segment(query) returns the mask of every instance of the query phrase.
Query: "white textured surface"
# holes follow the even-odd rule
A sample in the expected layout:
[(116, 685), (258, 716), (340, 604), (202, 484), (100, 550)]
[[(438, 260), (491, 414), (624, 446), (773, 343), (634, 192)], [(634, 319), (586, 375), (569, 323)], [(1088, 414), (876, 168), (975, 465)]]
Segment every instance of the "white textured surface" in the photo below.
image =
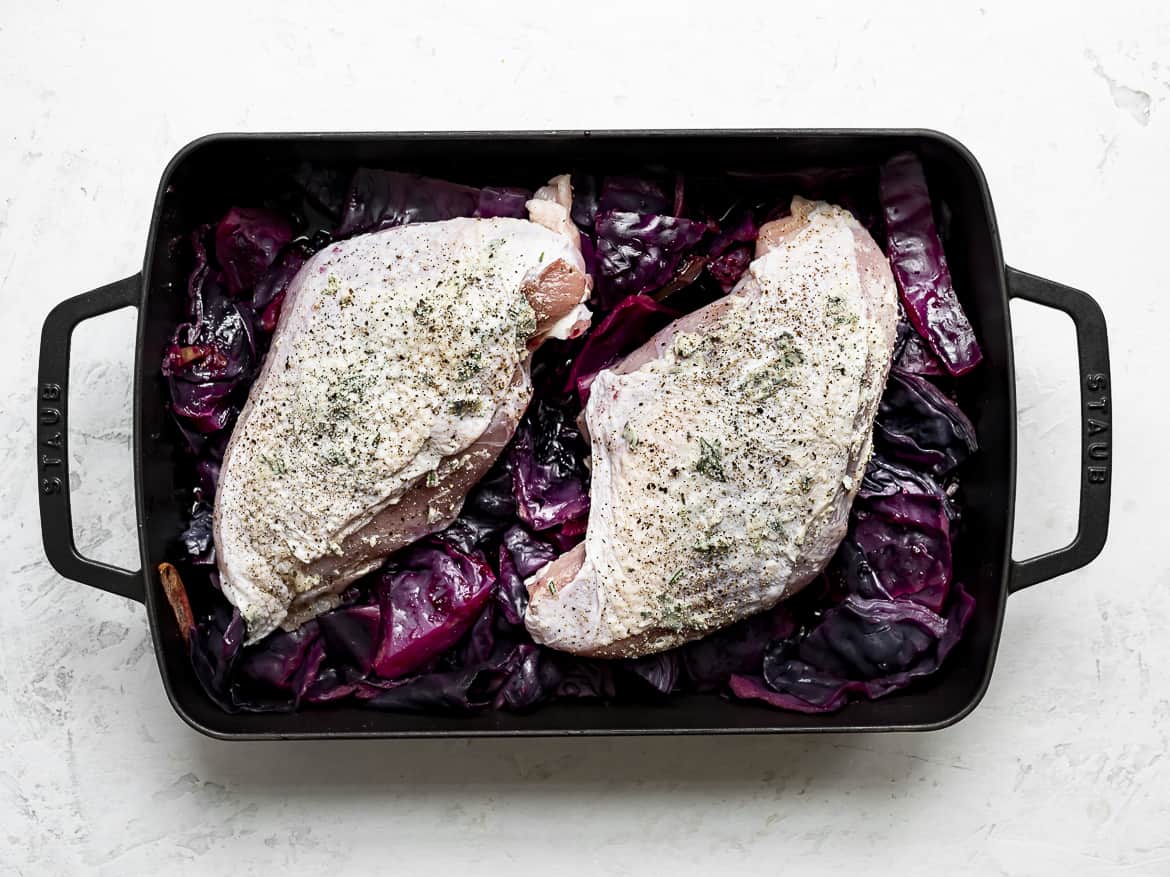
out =
[[(1119, 2), (1064, 9), (1015, 1), (957, 10), (939, 3), (838, 5), (818, 14), (812, 4), (610, 4), (588, 28), (581, 4), (460, 10), (443, 3), (381, 4), (330, 22), (321, 3), (158, 4), (115, 12), (110, 3), (6, 4), (0, 20), (0, 330), (3, 367), (0, 497), (4, 604), (0, 617), (0, 872), (24, 874), (284, 873), (446, 873), (459, 862), (484, 874), (708, 873), (1131, 874), (1170, 874), (1170, 575), (1165, 538), (1166, 336), (1165, 208), (1170, 201), (1170, 6)], [(57, 301), (138, 269), (156, 182), (165, 163), (184, 142), (212, 130), (763, 126), (933, 126), (955, 134), (977, 154), (990, 181), (1009, 262), (1094, 293), (1109, 316), (1116, 395), (1116, 454), (1112, 538), (1093, 566), (1011, 598), (995, 678), (981, 707), (958, 727), (928, 736), (351, 744), (217, 744), (186, 729), (166, 705), (140, 607), (60, 579), (44, 562), (38, 532), (31, 429), (36, 341), (44, 314)], [(78, 333), (74, 413), (86, 421), (73, 444), (81, 546), (107, 559), (134, 560), (127, 443), (130, 318), (121, 314)], [(1069, 532), (1076, 443), (1072, 357), (1063, 325), (1017, 310), (1022, 466), (1018, 545), (1051, 548)]]

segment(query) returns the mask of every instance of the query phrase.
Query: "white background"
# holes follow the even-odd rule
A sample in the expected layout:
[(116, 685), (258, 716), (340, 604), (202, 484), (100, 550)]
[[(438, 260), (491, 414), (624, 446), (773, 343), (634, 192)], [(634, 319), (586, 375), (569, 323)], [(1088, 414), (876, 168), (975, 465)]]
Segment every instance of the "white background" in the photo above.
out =
[[(942, 3), (788, 3), (586, 2), (526, 4), (378, 3), (341, 12), (342, 4), (273, 2), (112, 4), (0, 2), (0, 349), (3, 353), (0, 450), (0, 871), (22, 874), (372, 873), (581, 874), (843, 873), (952, 874), (1170, 874), (1170, 571), (1165, 461), (1170, 131), (1170, 8), (1164, 3), (1035, 4), (990, 2), (961, 10)], [(928, 126), (954, 134), (974, 151), (988, 176), (1009, 263), (1090, 291), (1108, 314), (1116, 392), (1113, 524), (1106, 552), (1089, 568), (1011, 598), (994, 680), (982, 706), (961, 725), (938, 734), (774, 739), (672, 739), (230, 745), (200, 738), (173, 715), (162, 691), (141, 607), (61, 579), (43, 561), (36, 517), (32, 424), (36, 337), (54, 302), (138, 270), (157, 181), (166, 161), (188, 140), (216, 130), (597, 128), (601, 127)], [(88, 324), (75, 337), (74, 467), (79, 545), (98, 557), (135, 565), (128, 443), (132, 312)], [(1016, 307), (1021, 450), (1018, 556), (1058, 546), (1074, 529), (1078, 405), (1068, 319)]]

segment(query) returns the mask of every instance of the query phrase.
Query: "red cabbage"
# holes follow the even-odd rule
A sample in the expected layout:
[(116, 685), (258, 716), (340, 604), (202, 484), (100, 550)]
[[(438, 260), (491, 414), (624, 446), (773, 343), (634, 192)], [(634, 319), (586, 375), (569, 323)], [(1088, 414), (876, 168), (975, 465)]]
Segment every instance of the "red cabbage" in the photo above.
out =
[(519, 526), (513, 526), (504, 534), (503, 541), (520, 576), (526, 578), (532, 576), (557, 556), (557, 552), (549, 545), (541, 541)]
[(897, 334), (892, 365), (904, 372), (924, 376), (942, 376), (947, 374), (946, 369), (906, 318), (903, 310), (897, 325)]
[(475, 216), (486, 218), (500, 217), (511, 218), (527, 218), (526, 202), (532, 198), (532, 191), (515, 187), (486, 187), (480, 190)]
[(870, 463), (855, 501), (849, 535), (861, 550), (885, 593), (892, 597), (906, 596), (938, 612), (945, 599), (952, 574), (949, 507), (942, 489), (926, 475), (876, 457)]
[(555, 693), (557, 698), (612, 698), (617, 694), (613, 662), (582, 659), (554, 652), (548, 652), (550, 659), (555, 661), (560, 671), (560, 676)]
[[(821, 622), (800, 644), (797, 655), (806, 663), (848, 678), (867, 680), (887, 676), (911, 666), (946, 629), (946, 621), (930, 610), (908, 600), (866, 599), (851, 595), (825, 614)], [(764, 675), (767, 680), (772, 669), (766, 656), (764, 664)]]
[(520, 658), (510, 653), (501, 662), (489, 662), (398, 680), (375, 691), (367, 701), (368, 705), (376, 708), (404, 712), (438, 712), (463, 714), (475, 712), (491, 705), (497, 691), (511, 676)]
[(720, 231), (708, 247), (707, 271), (718, 284), (724, 294), (730, 293), (754, 258), (755, 243), (759, 230), (751, 210), (741, 210), (732, 213), (726, 220), (720, 223)]
[(263, 332), (270, 333), (275, 330), (285, 295), (289, 286), (296, 275), (315, 250), (310, 246), (302, 244), (292, 246), (286, 249), (272, 266), (255, 285), (252, 298), (253, 310), (259, 315), (258, 326)]
[(198, 498), (206, 502), (213, 502), (215, 498), (221, 465), (222, 454), (217, 457), (205, 457), (197, 461), (195, 469), (197, 482), (196, 489), (196, 494)]
[(510, 656), (513, 667), (510, 674), (496, 693), (493, 704), (494, 708), (515, 711), (528, 710), (553, 697), (562, 681), (562, 673), (556, 662), (548, 658), (546, 650), (533, 644), (520, 644)]
[(706, 223), (672, 216), (622, 211), (609, 211), (598, 214), (596, 221), (597, 282), (593, 298), (601, 309), (609, 309), (626, 296), (659, 289), (670, 280), (683, 255), (697, 244), (707, 229)]
[(518, 515), (524, 523), (536, 530), (544, 530), (586, 514), (589, 508), (588, 473), (584, 464), (586, 449), (574, 419), (560, 408), (539, 399), (531, 405), (514, 436), (510, 457)]
[(528, 595), (523, 576), (519, 573), (511, 554), (505, 545), (501, 545), (498, 550), (496, 602), (504, 618), (510, 623), (517, 626), (522, 626), (528, 603)]
[[(189, 321), (178, 326), (164, 362), (164, 369), (168, 367), (175, 371), (183, 370), (184, 379), (223, 380), (239, 377), (249, 371), (256, 348), (250, 309), (229, 298), (209, 258), (201, 230), (191, 236), (196, 265), (188, 281), (188, 311)], [(181, 352), (176, 360), (173, 347), (192, 348), (188, 353)]]
[(587, 402), (592, 381), (600, 371), (611, 366), (639, 347), (672, 320), (680, 316), (680, 312), (659, 303), (647, 295), (635, 295), (624, 299), (596, 326), (589, 331), (581, 348), (573, 360), (565, 390), (577, 392), (582, 406)]
[(746, 271), (754, 257), (754, 248), (747, 245), (738, 245), (728, 249), (721, 255), (708, 261), (706, 267), (707, 271), (717, 283), (724, 294), (730, 293)]
[(478, 208), (480, 192), (475, 188), (410, 174), (360, 167), (354, 174), (343, 207), (342, 219), (337, 231), (337, 237), (347, 237), (357, 234), (412, 223), (473, 216)]
[(392, 679), (412, 672), (453, 645), (472, 625), (492, 593), (496, 578), (486, 563), (439, 540), (429, 540), (412, 547), (389, 564), (377, 588), (381, 617), (378, 648), (374, 656), (373, 669), (381, 677)]
[(832, 712), (844, 706), (852, 693), (874, 699), (903, 688), (916, 679), (935, 672), (959, 640), (973, 611), (975, 601), (958, 585), (952, 608), (945, 619), (910, 601), (864, 600), (851, 596), (825, 614), (819, 626), (799, 645), (793, 658), (791, 648), (778, 649), (765, 658), (763, 679), (735, 674), (730, 681), (731, 692), (740, 699), (764, 701), (772, 706), (809, 713)]
[(290, 693), (298, 700), (308, 686), (314, 679), (324, 657), (322, 648), (314, 648), (318, 643), (320, 633), (317, 620), (313, 620), (292, 631), (277, 631), (265, 639), (264, 649), (248, 648), (241, 655), (236, 669), (239, 677), (252, 683), (262, 690), (266, 688)]
[(189, 643), (189, 649), (194, 671), (209, 696), (225, 709), (233, 712), (237, 709), (228, 692), (228, 686), (236, 660), (242, 648), (246, 635), (245, 624), (239, 611), (225, 602), (216, 604), (210, 616), (197, 625)]
[(527, 190), (510, 187), (480, 189), (411, 174), (360, 167), (354, 174), (344, 205), (342, 219), (337, 231), (337, 237), (347, 237), (357, 234), (412, 223), (434, 221), (463, 217), (526, 217), (525, 203), (531, 195)]
[(901, 153), (882, 165), (880, 177), (880, 193), (885, 220), (888, 256), (909, 320), (952, 375), (962, 375), (981, 362), (982, 355), (973, 330), (959, 302), (953, 286), (943, 247), (935, 226), (930, 198), (922, 165), (912, 153)]
[(232, 207), (216, 227), (215, 236), (215, 257), (222, 269), (229, 291), (233, 296), (253, 287), (275, 261), (278, 254), (292, 239), (292, 229), (286, 217), (266, 209)]
[(604, 180), (598, 202), (597, 213), (604, 213), (610, 211), (645, 214), (671, 214), (672, 203), (660, 185), (648, 179), (629, 176), (608, 176)]
[(540, 650), (532, 644), (518, 644), (496, 637), (493, 628), (493, 609), (490, 604), (477, 621), (459, 651), (456, 666), (444, 666), (416, 676), (395, 680), (367, 679), (359, 685), (358, 695), (375, 708), (411, 712), (449, 712), (463, 714), (478, 711), (496, 702), (497, 706), (521, 709), (543, 698), (547, 692), (539, 686), (540, 680), (550, 680), (548, 672), (539, 670)]
[(318, 616), (317, 620), (330, 657), (356, 669), (363, 675), (369, 673), (373, 665), (381, 634), (381, 610), (378, 604), (344, 606)]
[(256, 347), (251, 309), (231, 300), (213, 272), (204, 242), (205, 226), (191, 235), (196, 264), (188, 284), (188, 321), (178, 326), (164, 354), (162, 371), (168, 382), (173, 412), (188, 429), (200, 434), (216, 432), (229, 424), (237, 412), (239, 398), (252, 377), (256, 354)]
[(195, 563), (202, 563), (206, 565), (213, 563), (213, 509), (207, 502), (200, 502), (195, 503), (187, 526), (181, 536), (185, 549)]
[[(453, 652), (462, 666), (481, 663), (490, 659), (497, 650), (497, 622), (494, 604), (489, 601), (460, 644)], [(500, 625), (503, 630), (510, 625)]]
[(520, 526), (513, 526), (504, 535), (498, 558), (498, 583), (495, 600), (506, 620), (513, 625), (522, 625), (528, 602), (528, 594), (523, 582), (542, 568), (557, 556), (557, 551), (550, 545), (535, 538)]
[(571, 218), (582, 231), (592, 231), (599, 208), (598, 202), (599, 194), (597, 179), (594, 175), (573, 173), (571, 177), (571, 181), (573, 198), (571, 210)]
[(245, 650), (242, 645), (246, 635), (244, 622), (238, 611), (224, 604), (217, 604), (210, 616), (196, 626), (189, 647), (193, 668), (209, 697), (227, 712), (286, 712), (296, 709), (321, 672), (326, 655), (314, 621), (293, 632), (278, 631), (256, 646)]
[(588, 521), (587, 516), (584, 516), (563, 522), (559, 527), (543, 532), (562, 554), (583, 541), (587, 528)]
[(487, 474), (468, 495), (456, 521), (438, 535), (442, 539), (467, 554), (484, 549), (487, 543), (497, 537), (510, 526), (516, 517), (516, 503), (513, 493), (513, 479), (511, 463), (506, 452), (500, 457)]
[(886, 457), (930, 472), (936, 476), (945, 475), (978, 449), (974, 427), (960, 409), (936, 387), (925, 379), (893, 369), (890, 374), (879, 408), (874, 427), (875, 443)]
[(493, 606), (489, 604), (459, 648), (457, 666), (439, 668), (416, 676), (398, 680), (367, 679), (358, 686), (358, 694), (373, 707), (395, 711), (472, 713), (490, 705), (498, 709), (525, 710), (553, 697), (561, 686), (563, 671), (550, 652), (530, 642), (515, 643), (510, 637), (501, 638), (496, 632)]
[(750, 617), (680, 648), (682, 667), (690, 689), (701, 691), (713, 691), (723, 687), (731, 674), (758, 674), (761, 670), (764, 653), (769, 641), (790, 637), (797, 630), (786, 604), (780, 604), (775, 609)]
[(361, 679), (348, 670), (323, 664), (319, 669), (315, 677), (305, 689), (302, 695), (302, 703), (323, 704), (344, 699), (356, 693)]
[(622, 662), (624, 670), (639, 681), (642, 685), (659, 694), (669, 694), (678, 687), (680, 668), (680, 664), (677, 650), (672, 650)]
[(885, 586), (875, 573), (864, 552), (851, 537), (847, 536), (839, 546), (826, 571), (831, 587), (833, 597), (838, 601), (851, 594), (868, 599), (892, 599), (892, 595), (887, 591)]
[(230, 423), (238, 412), (238, 407), (231, 403), (236, 386), (234, 381), (194, 383), (183, 381), (174, 374), (170, 374), (172, 407), (175, 414), (186, 421), (189, 428), (204, 434), (221, 430)]

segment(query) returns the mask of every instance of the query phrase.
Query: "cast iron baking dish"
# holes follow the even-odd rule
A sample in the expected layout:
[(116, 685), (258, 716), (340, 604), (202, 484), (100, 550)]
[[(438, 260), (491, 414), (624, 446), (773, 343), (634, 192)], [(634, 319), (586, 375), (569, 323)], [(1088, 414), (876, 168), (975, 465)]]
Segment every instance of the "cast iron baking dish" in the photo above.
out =
[[(1008, 594), (1085, 565), (1101, 551), (1107, 534), (1110, 488), (1110, 384), (1106, 329), (1100, 307), (1082, 292), (1004, 266), (990, 195), (981, 169), (965, 147), (943, 134), (919, 130), (606, 131), (602, 132), (212, 135), (181, 149), (165, 170), (159, 187), (141, 273), (72, 298), (54, 308), (44, 323), (39, 369), (37, 459), (44, 547), (52, 566), (68, 578), (144, 603), (165, 688), (177, 713), (194, 728), (210, 736), (238, 739), (442, 736), (822, 732), (938, 729), (972, 712), (989, 684)], [(576, 166), (603, 172), (651, 163), (688, 171), (761, 171), (880, 162), (903, 149), (917, 152), (925, 165), (934, 202), (951, 215), (947, 254), (952, 274), (983, 349), (985, 362), (961, 382), (963, 408), (975, 422), (982, 450), (965, 465), (963, 530), (956, 544), (955, 573), (976, 599), (976, 611), (963, 640), (939, 672), (904, 691), (877, 701), (853, 703), (830, 715), (807, 716), (695, 693), (638, 704), (553, 703), (526, 715), (491, 711), (471, 717), (397, 714), (353, 707), (313, 708), (291, 714), (228, 714), (208, 700), (195, 675), (155, 570), (173, 552), (181, 524), (183, 485), (177, 482), (178, 436), (168, 412), (159, 364), (168, 336), (181, 318), (187, 269), (170, 258), (167, 243), (239, 201), (261, 196), (266, 182), (304, 162), (342, 169), (364, 164), (462, 180), (541, 180)], [(74, 543), (69, 500), (67, 411), (70, 331), (82, 320), (126, 306), (138, 307), (134, 399), (134, 468), (142, 570), (129, 572), (81, 557)], [(1010, 552), (1015, 498), (1016, 408), (1009, 298), (1024, 298), (1068, 313), (1076, 325), (1081, 386), (1082, 453), (1078, 533), (1070, 546), (1016, 563)]]

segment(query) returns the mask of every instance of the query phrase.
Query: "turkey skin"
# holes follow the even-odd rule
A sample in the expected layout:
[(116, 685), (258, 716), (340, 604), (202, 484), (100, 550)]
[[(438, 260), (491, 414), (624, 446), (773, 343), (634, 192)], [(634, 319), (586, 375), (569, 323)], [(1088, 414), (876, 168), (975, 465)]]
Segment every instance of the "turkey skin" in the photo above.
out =
[(789, 216), (762, 227), (754, 261), (731, 294), (670, 324), (616, 367), (598, 374), (583, 416), (592, 446), (591, 506), (585, 541), (531, 578), (525, 625), (536, 641), (567, 652), (598, 657), (635, 657), (668, 649), (770, 608), (799, 590), (822, 570), (845, 535), (849, 511), (871, 452), (872, 425), (893, 352), (897, 314), (897, 290), (886, 259), (867, 231), (846, 211), (830, 204), (795, 198)]
[(340, 592), (396, 550), (451, 523), (460, 512), (464, 498), (508, 443), (531, 397), (529, 358), (544, 337), (572, 337), (588, 326), (587, 300), (591, 285), (569, 215), (569, 183), (563, 176), (539, 191), (528, 206), (531, 219), (457, 219), (391, 228), (335, 243), (310, 258), (291, 284), (270, 349), (226, 448), (214, 511), (213, 532), (223, 592), (242, 614), (252, 643), (279, 627), (290, 629), (336, 605)]

